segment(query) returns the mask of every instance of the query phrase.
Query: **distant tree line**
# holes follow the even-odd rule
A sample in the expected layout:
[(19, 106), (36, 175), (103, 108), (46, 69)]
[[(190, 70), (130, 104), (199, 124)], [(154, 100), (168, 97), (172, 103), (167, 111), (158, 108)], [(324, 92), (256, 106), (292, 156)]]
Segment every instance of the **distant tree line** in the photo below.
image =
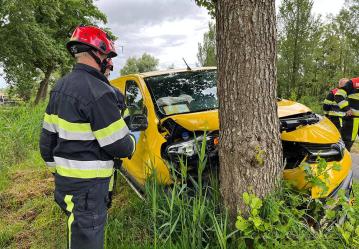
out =
[(30, 101), (33, 96), (35, 96), (34, 102), (37, 103), (46, 98), (48, 92), (49, 86), (56, 79), (68, 72), (71, 68), (74, 62), (66, 50), (65, 45), (75, 27), (81, 24), (85, 25), (92, 24), (105, 24), (107, 21), (106, 15), (99, 10), (94, 4), (94, 0), (78, 0), (74, 1), (70, 0), (57, 1), (49, 0), (29, 0), (25, 1), (19, 0), (0, 0), (0, 65), (3, 69), (6, 82), (9, 86), (9, 93), (15, 94), (25, 101)]
[[(303, 100), (303, 102), (310, 102), (322, 99), (330, 88), (336, 86), (339, 79), (343, 77), (359, 76), (359, 0), (347, 0), (338, 14), (325, 17), (314, 15), (312, 11), (313, 5), (313, 0), (283, 0), (280, 5), (277, 20), (278, 33), (277, 37), (278, 53), (277, 63), (278, 85), (278, 96), (285, 98), (289, 98), (295, 100)], [(197, 57), (201, 66), (212, 66), (216, 65), (216, 52), (215, 28), (213, 23), (209, 23), (209, 31), (204, 34), (203, 42), (199, 44)]]
[(139, 58), (132, 56), (134, 57), (129, 57), (126, 62), (122, 69), (120, 71), (121, 75), (126, 75), (130, 74), (148, 72), (157, 70), (158, 65), (160, 61), (150, 54), (145, 53), (140, 57)]

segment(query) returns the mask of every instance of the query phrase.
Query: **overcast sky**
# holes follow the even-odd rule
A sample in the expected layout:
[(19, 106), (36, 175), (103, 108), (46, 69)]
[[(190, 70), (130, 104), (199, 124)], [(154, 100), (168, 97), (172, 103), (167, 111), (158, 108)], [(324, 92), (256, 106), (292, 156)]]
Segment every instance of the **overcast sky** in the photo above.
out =
[[(203, 35), (208, 29), (208, 23), (210, 19), (206, 10), (195, 5), (194, 0), (100, 0), (95, 3), (108, 17), (108, 25), (118, 38), (116, 45), (119, 55), (114, 61), (115, 70), (111, 77), (115, 77), (119, 76), (119, 71), (124, 64), (127, 58), (131, 56), (139, 56), (146, 52), (151, 54), (160, 60), (159, 68), (164, 69), (173, 64), (177, 68), (185, 67), (181, 57), (185, 58), (190, 66), (195, 66), (197, 62), (197, 56), (198, 42), (202, 41)], [(330, 13), (334, 14), (338, 13), (345, 0), (314, 0), (314, 12), (318, 14), (326, 15)], [(0, 88), (5, 86), (4, 80), (0, 77)], [(281, 0), (276, 0), (277, 7)]]

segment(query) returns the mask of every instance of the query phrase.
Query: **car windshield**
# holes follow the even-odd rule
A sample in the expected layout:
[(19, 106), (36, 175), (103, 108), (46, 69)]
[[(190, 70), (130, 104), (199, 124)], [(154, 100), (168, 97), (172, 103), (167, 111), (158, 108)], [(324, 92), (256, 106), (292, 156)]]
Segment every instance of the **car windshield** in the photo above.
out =
[(214, 109), (218, 108), (217, 88), (216, 79), (216, 70), (208, 70), (204, 71), (192, 71), (169, 74), (144, 78), (150, 90), (158, 110), (161, 114), (166, 116), (175, 114), (197, 112)]

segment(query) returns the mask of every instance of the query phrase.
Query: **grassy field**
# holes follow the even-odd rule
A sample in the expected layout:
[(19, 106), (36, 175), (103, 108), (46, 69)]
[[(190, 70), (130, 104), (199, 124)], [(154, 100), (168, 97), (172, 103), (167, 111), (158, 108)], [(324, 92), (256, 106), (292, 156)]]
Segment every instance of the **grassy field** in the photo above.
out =
[[(66, 232), (65, 217), (53, 200), (53, 193), (54, 185), (52, 175), (47, 171), (38, 151), (38, 140), (44, 106), (39, 106), (35, 108), (26, 106), (12, 109), (0, 110), (0, 234), (0, 248), (22, 249), (33, 248), (45, 249), (50, 248), (66, 248), (65, 243)], [(109, 218), (106, 230), (106, 248), (110, 249), (171, 248), (200, 248), (191, 246), (192, 230), (209, 224), (209, 229), (198, 236), (199, 240), (204, 238), (208, 241), (212, 241), (206, 248), (242, 248), (237, 246), (232, 246), (213, 242), (221, 239), (220, 235), (222, 231), (211, 225), (211, 220), (217, 207), (203, 206), (196, 210), (196, 205), (202, 206), (201, 201), (196, 199), (192, 202), (185, 202), (180, 198), (165, 199), (163, 204), (176, 206), (172, 209), (166, 209), (151, 196), (152, 200), (141, 201), (128, 186), (124, 180), (120, 178), (118, 182), (113, 205), (109, 212)], [(294, 232), (290, 230), (285, 240), (292, 241), (281, 248), (356, 248), (346, 245), (341, 246), (340, 237), (329, 237), (309, 230), (303, 231), (298, 230)], [(164, 238), (172, 232), (165, 229), (167, 224), (164, 220), (171, 215), (175, 216), (175, 212), (180, 213), (187, 220), (178, 221), (181, 227), (173, 225), (174, 233), (179, 241), (174, 243), (167, 243)], [(359, 194), (359, 182), (355, 182), (354, 187), (355, 191)], [(359, 214), (359, 204), (355, 202), (354, 208)], [(221, 226), (221, 222), (213, 219), (214, 224)], [(194, 221), (198, 214), (202, 221)], [(174, 222), (172, 220), (171, 229)]]

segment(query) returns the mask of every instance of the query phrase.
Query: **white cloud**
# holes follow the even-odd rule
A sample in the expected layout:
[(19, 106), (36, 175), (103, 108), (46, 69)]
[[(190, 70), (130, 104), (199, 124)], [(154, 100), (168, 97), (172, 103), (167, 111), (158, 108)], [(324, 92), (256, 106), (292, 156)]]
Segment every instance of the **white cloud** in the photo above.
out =
[[(146, 52), (151, 54), (160, 59), (160, 67), (165, 68), (174, 63), (176, 67), (185, 67), (181, 57), (185, 57), (188, 63), (192, 66), (196, 65), (197, 59), (196, 55), (198, 43), (202, 41), (203, 34), (207, 31), (210, 18), (204, 8), (199, 8), (194, 2), (194, 0), (99, 0), (94, 3), (108, 16), (108, 25), (116, 36), (120, 39), (116, 42), (116, 47), (119, 52), (119, 56), (114, 60), (115, 70), (111, 78), (118, 77), (120, 68), (124, 65), (127, 58), (131, 56), (139, 56)], [(325, 16), (329, 13), (337, 14), (343, 5), (345, 0), (314, 0), (313, 12)], [(0, 75), (0, 88), (6, 85)], [(281, 0), (275, 0), (278, 7)]]

